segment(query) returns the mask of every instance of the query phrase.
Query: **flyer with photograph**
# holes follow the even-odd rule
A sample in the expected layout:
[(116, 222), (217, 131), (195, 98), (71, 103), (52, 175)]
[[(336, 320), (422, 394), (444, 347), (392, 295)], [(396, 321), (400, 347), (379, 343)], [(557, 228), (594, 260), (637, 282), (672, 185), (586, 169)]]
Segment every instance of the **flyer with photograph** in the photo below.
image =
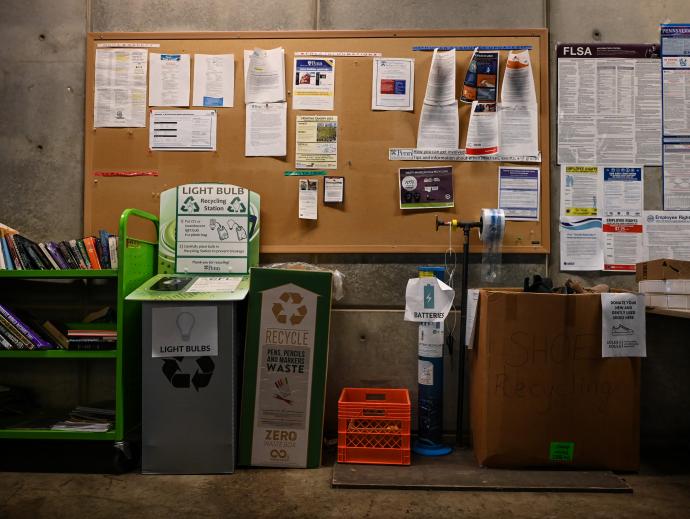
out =
[(292, 105), (293, 110), (334, 110), (335, 63), (335, 59), (306, 57), (306, 58), (294, 58), (294, 69)]
[(461, 101), (468, 103), (475, 101), (496, 103), (497, 97), (497, 93), (499, 62), (499, 52), (488, 52), (475, 50), (470, 61), (463, 84), (462, 90)]
[(297, 116), (296, 127), (296, 152), (295, 165), (297, 169), (337, 169), (337, 148), (338, 116)]
[(299, 179), (299, 218), (302, 219), (316, 220), (318, 217), (318, 179)]

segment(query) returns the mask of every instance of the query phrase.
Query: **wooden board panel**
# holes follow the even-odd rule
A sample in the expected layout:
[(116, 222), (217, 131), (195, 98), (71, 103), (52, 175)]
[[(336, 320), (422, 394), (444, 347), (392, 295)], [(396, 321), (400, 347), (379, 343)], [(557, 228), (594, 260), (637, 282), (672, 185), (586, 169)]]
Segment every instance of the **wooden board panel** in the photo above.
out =
[(446, 456), (432, 457), (413, 455), (411, 466), (379, 465), (333, 464), (332, 487), (337, 488), (457, 491), (554, 492), (625, 493), (632, 493), (633, 489), (622, 479), (609, 471), (589, 471), (542, 469), (494, 469), (479, 467), (470, 450), (458, 449)]
[[(157, 214), (160, 191), (190, 182), (227, 182), (251, 188), (262, 196), (261, 252), (443, 252), (448, 242), (447, 233), (434, 230), (434, 214), (476, 221), (481, 208), (497, 206), (498, 162), (405, 162), (388, 160), (389, 147), (415, 147), (418, 124), (432, 53), (412, 50), (413, 46), (529, 46), (539, 104), (540, 145), (542, 159), (540, 222), (508, 222), (503, 252), (516, 253), (549, 253), (549, 140), (548, 35), (546, 29), (503, 30), (435, 31), (328, 31), (248, 33), (92, 33), (88, 34), (86, 92), (84, 216), (86, 234), (102, 228), (115, 232), (120, 213), (131, 206)], [(122, 41), (161, 44), (151, 52), (235, 54), (235, 107), (218, 109), (217, 152), (151, 152), (148, 148), (148, 128), (93, 128), (95, 50), (98, 41)], [(258, 47), (267, 49), (279, 46), (286, 49), (286, 75), (292, 77), (294, 52), (309, 51), (381, 52), (384, 57), (415, 57), (415, 112), (373, 112), (371, 107), (372, 57), (336, 57), (335, 111), (292, 111), (289, 85), (287, 158), (244, 157), (245, 123), (243, 76), (243, 50)], [(323, 178), (319, 178), (319, 218), (316, 222), (297, 219), (297, 177), (284, 177), (285, 170), (294, 170), (296, 114), (338, 115), (338, 169), (328, 173), (345, 177), (345, 203), (340, 206), (327, 206), (322, 203)], [(402, 211), (398, 205), (397, 171), (401, 167), (421, 167), (450, 164), (454, 167), (455, 208), (446, 210)], [(122, 177), (98, 177), (96, 171), (158, 171), (158, 176)], [(458, 95), (472, 52), (460, 50), (457, 55)], [(464, 146), (470, 106), (461, 103), (461, 148)], [(481, 251), (482, 245), (473, 232), (472, 251)], [(501, 77), (507, 52), (501, 52)]]

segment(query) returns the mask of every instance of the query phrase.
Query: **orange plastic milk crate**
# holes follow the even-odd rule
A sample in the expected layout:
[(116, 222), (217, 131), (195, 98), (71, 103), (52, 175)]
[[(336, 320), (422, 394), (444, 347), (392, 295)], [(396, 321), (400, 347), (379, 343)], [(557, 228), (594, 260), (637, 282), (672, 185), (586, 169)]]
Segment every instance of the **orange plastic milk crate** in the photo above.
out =
[(411, 407), (408, 389), (356, 388), (343, 388), (338, 403), (338, 463), (384, 464), (410, 465), (410, 441)]

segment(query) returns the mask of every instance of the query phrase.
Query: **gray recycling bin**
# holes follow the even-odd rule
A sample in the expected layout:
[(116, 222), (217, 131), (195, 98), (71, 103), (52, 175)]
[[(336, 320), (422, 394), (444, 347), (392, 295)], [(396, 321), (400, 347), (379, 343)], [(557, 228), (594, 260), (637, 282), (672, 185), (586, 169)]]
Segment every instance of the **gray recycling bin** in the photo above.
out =
[[(141, 360), (142, 404), (142, 472), (152, 474), (206, 474), (234, 472), (237, 453), (238, 384), (237, 379), (241, 338), (237, 319), (239, 301), (220, 300), (218, 295), (209, 295), (212, 300), (203, 300), (203, 293), (146, 293), (160, 276), (156, 276), (127, 298), (142, 300), (142, 343)], [(244, 279), (236, 293), (226, 294), (226, 299), (244, 299), (249, 279)]]

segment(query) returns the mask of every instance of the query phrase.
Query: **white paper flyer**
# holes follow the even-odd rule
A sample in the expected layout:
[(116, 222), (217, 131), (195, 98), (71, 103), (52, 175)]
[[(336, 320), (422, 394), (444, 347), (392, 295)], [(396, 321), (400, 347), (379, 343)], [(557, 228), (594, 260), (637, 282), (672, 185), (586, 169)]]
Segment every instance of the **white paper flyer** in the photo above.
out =
[(540, 205), (540, 167), (506, 167), (500, 166), (499, 171), (499, 208), (504, 210), (506, 220), (517, 220), (538, 221)]
[(95, 67), (94, 120), (94, 127), (146, 127), (147, 56), (147, 49), (97, 49)]
[(149, 146), (152, 151), (216, 151), (216, 127), (217, 115), (215, 110), (151, 110), (149, 134)]
[(621, 293), (602, 293), (601, 297), (602, 313), (602, 357), (646, 357), (646, 341), (645, 300), (643, 294)]
[(499, 124), (500, 129), (499, 142), (500, 155), (537, 156), (539, 152), (538, 113), (536, 104), (520, 104), (503, 102), (498, 104)]
[(337, 169), (338, 116), (297, 116), (296, 125), (296, 147), (295, 166), (299, 169)]
[(234, 107), (234, 54), (228, 54), (220, 55), (194, 54), (194, 75), (193, 106), (214, 107)]
[(561, 217), (576, 217), (590, 216), (599, 217), (603, 215), (601, 206), (603, 195), (603, 189), (599, 166), (585, 166), (561, 165)]
[(417, 149), (457, 149), (459, 140), (459, 123), (458, 102), (454, 100), (453, 104), (439, 105), (423, 104), (419, 124), (417, 140)]
[(281, 47), (265, 50), (257, 48), (253, 50), (244, 50), (245, 103), (281, 102), (286, 100), (285, 91), (285, 50)]
[(499, 146), (498, 116), (495, 103), (480, 103), (475, 100), (472, 104), (469, 123), (467, 133), (465, 150), (467, 155), (493, 155), (498, 153)]
[(682, 211), (644, 211), (644, 243), (647, 253), (646, 260), (661, 259), (666, 258), (690, 261), (690, 212)]
[(587, 271), (602, 270), (604, 263), (602, 242), (603, 238), (601, 218), (592, 218), (562, 217), (560, 223), (560, 270), (565, 271)]
[(294, 65), (292, 105), (293, 110), (333, 110), (334, 106), (335, 71), (335, 58), (324, 58), (308, 57), (306, 58), (294, 58)]
[(456, 50), (442, 51), (435, 49), (433, 53), (432, 62), (429, 74), (424, 101), (425, 104), (442, 105), (450, 104), (456, 101), (455, 91), (456, 71)]
[(277, 156), (282, 157), (286, 155), (287, 115), (287, 102), (278, 103), (252, 103), (246, 104), (246, 115), (245, 156)]
[(400, 58), (373, 58), (372, 106), (372, 110), (389, 110), (412, 111), (414, 99), (414, 59)]
[(528, 49), (520, 52), (510, 51), (506, 63), (504, 76), (501, 91), (501, 102), (508, 103), (515, 103), (525, 105), (536, 105), (536, 94), (529, 53)]
[(187, 107), (190, 103), (190, 54), (160, 54), (150, 53), (149, 58), (149, 106), (158, 106)]
[(303, 178), (299, 180), (299, 219), (317, 220), (318, 216), (318, 179), (307, 179)]

